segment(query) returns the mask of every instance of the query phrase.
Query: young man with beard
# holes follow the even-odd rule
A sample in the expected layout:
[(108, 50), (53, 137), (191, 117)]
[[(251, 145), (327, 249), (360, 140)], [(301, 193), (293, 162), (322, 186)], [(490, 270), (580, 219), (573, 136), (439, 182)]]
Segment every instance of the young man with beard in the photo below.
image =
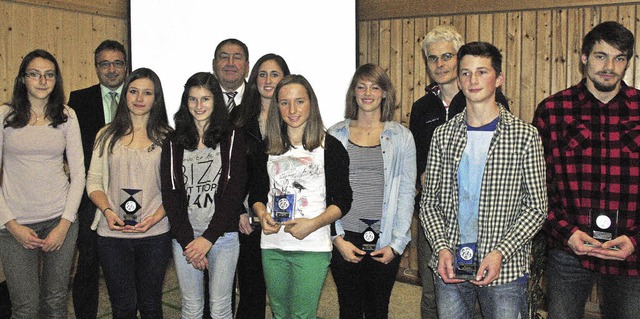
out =
[(595, 282), (599, 280), (602, 291), (603, 305), (602, 310), (605, 318), (640, 318), (640, 266), (637, 245), (640, 240), (640, 218), (638, 214), (640, 202), (640, 91), (626, 85), (622, 79), (633, 56), (634, 35), (618, 22), (608, 21), (595, 26), (584, 38), (581, 53), (581, 60), (585, 78), (576, 85), (548, 97), (539, 104), (532, 122), (539, 130), (545, 149), (549, 203), (549, 212), (545, 229), (548, 234), (547, 285), (549, 318), (582, 318), (586, 301)]

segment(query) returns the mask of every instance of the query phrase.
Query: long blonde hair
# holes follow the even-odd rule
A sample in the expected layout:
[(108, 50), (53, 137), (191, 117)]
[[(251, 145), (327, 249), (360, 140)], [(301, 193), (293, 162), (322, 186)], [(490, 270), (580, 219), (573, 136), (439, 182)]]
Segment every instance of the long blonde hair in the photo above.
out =
[(288, 134), (288, 127), (281, 115), (279, 109), (279, 98), (280, 90), (285, 86), (291, 84), (299, 84), (303, 86), (308, 94), (310, 106), (310, 113), (303, 132), (302, 143), (305, 150), (312, 151), (322, 145), (325, 134), (325, 130), (319, 109), (317, 98), (310, 84), (304, 76), (293, 74), (284, 77), (277, 85), (275, 89), (275, 96), (271, 99), (266, 127), (266, 135), (265, 139), (267, 143), (266, 153), (270, 155), (280, 155), (288, 151), (292, 146)]

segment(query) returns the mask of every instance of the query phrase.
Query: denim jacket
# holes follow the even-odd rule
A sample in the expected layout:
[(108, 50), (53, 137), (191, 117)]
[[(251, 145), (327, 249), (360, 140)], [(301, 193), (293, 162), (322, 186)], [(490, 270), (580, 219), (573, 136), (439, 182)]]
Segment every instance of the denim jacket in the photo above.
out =
[[(411, 239), (411, 227), (414, 205), (416, 170), (416, 152), (413, 137), (409, 130), (397, 122), (387, 121), (384, 125), (384, 129), (381, 135), (381, 147), (383, 155), (384, 177), (384, 193), (380, 235), (376, 248), (376, 250), (389, 245), (396, 253), (402, 254), (406, 246)], [(332, 126), (327, 132), (336, 137), (346, 148), (349, 140), (349, 126), (350, 120), (347, 119)], [(339, 220), (335, 223), (337, 235), (344, 235), (344, 230)]]

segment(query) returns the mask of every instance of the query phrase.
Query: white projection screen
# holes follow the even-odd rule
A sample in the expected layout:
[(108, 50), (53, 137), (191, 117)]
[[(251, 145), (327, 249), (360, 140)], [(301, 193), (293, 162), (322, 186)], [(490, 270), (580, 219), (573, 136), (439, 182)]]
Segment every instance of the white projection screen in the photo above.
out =
[(248, 45), (250, 68), (258, 58), (267, 53), (277, 53), (285, 59), (292, 73), (304, 75), (308, 79), (317, 95), (324, 123), (327, 127), (343, 119), (345, 94), (356, 66), (356, 5), (354, 0), (322, 1), (278, 0), (266, 1), (244, 0), (223, 1), (201, 0), (130, 0), (130, 33), (132, 70), (142, 67), (149, 67), (158, 74), (162, 82), (170, 121), (173, 126), (173, 115), (178, 109), (184, 84), (192, 74), (202, 71), (211, 72), (215, 47), (220, 41), (229, 38), (236, 38)]

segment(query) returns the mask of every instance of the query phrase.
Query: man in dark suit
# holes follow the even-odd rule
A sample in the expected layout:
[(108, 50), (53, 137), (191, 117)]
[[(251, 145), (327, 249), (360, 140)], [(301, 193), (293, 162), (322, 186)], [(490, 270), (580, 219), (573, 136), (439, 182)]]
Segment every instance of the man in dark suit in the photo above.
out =
[[(115, 115), (115, 111), (122, 92), (122, 86), (128, 70), (127, 65), (127, 57), (124, 46), (119, 42), (111, 40), (105, 40), (94, 50), (94, 62), (99, 84), (83, 89), (71, 92), (68, 105), (75, 110), (79, 120), (83, 146), (86, 171), (89, 169), (94, 142), (97, 133), (105, 124), (111, 122)], [(97, 234), (91, 227), (95, 215), (96, 207), (85, 193), (82, 199), (78, 214), (80, 228), (77, 241), (77, 246), (79, 254), (72, 292), (73, 296), (73, 304), (76, 318), (96, 318), (98, 306), (99, 264), (96, 244)]]

